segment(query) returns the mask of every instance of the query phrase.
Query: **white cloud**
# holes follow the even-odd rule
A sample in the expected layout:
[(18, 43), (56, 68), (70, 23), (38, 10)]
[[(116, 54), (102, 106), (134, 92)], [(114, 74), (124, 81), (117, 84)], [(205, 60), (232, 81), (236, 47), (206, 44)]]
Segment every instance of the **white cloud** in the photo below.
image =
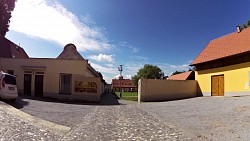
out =
[(104, 75), (103, 74), (103, 79), (109, 84), (111, 84), (112, 80), (113, 78), (114, 80), (114, 78)]
[(188, 64), (184, 64), (182, 65), (170, 65), (170, 68), (175, 69), (182, 70), (180, 69), (184, 70), (188, 70), (189, 69), (189, 65)]
[(115, 55), (110, 55), (101, 54), (97, 55), (91, 55), (87, 57), (89, 58), (96, 61), (101, 62), (114, 62), (113, 56)]
[(49, 41), (55, 42), (63, 47), (65, 45), (69, 43), (74, 43), (80, 51), (92, 50), (93, 51), (99, 51), (112, 48), (106, 39), (101, 31), (98, 27), (89, 26), (90, 23), (94, 23), (91, 21), (89, 16), (84, 17), (86, 18), (81, 17), (79, 18), (84, 19), (82, 23), (78, 17), (68, 10), (56, 0), (53, 1), (49, 0), (19, 0), (16, 2), (16, 6), (12, 14), (10, 26), (10, 30), (11, 30), (25, 34), (33, 38), (43, 39)]
[(90, 63), (93, 68), (98, 71), (102, 73), (115, 74), (119, 71), (113, 68), (110, 68), (104, 67), (100, 65), (94, 63)]
[(106, 64), (106, 66), (110, 67), (114, 67), (114, 65), (112, 64)]
[(134, 47), (126, 42), (124, 41), (125, 42), (121, 42), (118, 44), (122, 47), (128, 48), (130, 52), (135, 53), (139, 52), (139, 49), (135, 47)]
[(132, 79), (132, 76), (130, 75), (125, 75), (125, 79)]
[(136, 75), (139, 70), (139, 69), (143, 68), (144, 64), (136, 63), (132, 64), (134, 63), (129, 63), (128, 65), (127, 63), (124, 69), (125, 72), (126, 70), (126, 74), (133, 76)]
[(139, 56), (133, 56), (135, 57), (132, 57), (138, 61), (145, 61), (149, 59), (147, 57)]

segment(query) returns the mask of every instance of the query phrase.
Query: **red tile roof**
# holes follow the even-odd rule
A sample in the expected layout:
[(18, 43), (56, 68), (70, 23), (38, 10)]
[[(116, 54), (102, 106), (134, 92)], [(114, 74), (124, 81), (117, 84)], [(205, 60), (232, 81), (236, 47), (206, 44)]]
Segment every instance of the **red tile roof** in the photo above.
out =
[(24, 49), (15, 44), (9, 40), (2, 36), (0, 36), (0, 58), (12, 58), (25, 59), (29, 58), (29, 57), (25, 51), (24, 50)]
[(168, 78), (168, 80), (188, 80), (189, 77), (192, 73), (192, 71), (188, 71), (188, 72), (181, 73), (179, 74), (173, 75)]
[(112, 86), (115, 87), (120, 87), (120, 83), (121, 85), (121, 87), (124, 88), (130, 88), (137, 87), (133, 84), (132, 80), (128, 79), (121, 79), (123, 80), (116, 79), (112, 79)]
[(211, 41), (210, 42), (206, 47), (198, 56), (192, 63), (191, 65), (194, 65), (210, 61), (227, 57), (243, 53), (250, 51), (250, 27), (248, 28), (247, 28), (238, 33), (239, 32), (234, 32), (230, 34), (226, 35)]

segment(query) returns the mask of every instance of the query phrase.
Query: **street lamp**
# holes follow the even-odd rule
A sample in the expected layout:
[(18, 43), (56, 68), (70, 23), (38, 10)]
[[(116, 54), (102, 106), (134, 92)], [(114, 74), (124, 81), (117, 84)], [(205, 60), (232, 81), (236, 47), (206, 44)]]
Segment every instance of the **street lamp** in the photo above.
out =
[(118, 67), (118, 71), (120, 71), (119, 81), (120, 83), (120, 97), (122, 97), (121, 88), (121, 80), (123, 79), (122, 74), (123, 69), (123, 65), (121, 65)]

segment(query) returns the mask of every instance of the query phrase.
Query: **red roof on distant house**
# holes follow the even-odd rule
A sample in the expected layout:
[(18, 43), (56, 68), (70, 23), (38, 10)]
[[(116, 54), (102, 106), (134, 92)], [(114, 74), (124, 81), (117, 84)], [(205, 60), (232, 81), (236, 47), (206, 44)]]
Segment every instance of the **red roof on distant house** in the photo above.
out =
[(192, 73), (192, 71), (188, 71), (188, 72), (181, 73), (179, 74), (173, 75), (169, 77), (168, 76), (168, 80), (188, 80), (189, 77)]
[(24, 50), (24, 49), (15, 44), (9, 40), (2, 36), (0, 36), (0, 58), (12, 58), (25, 59), (29, 58), (29, 57), (25, 51)]
[(206, 47), (198, 56), (192, 63), (191, 65), (194, 65), (210, 61), (227, 57), (243, 53), (248, 52), (250, 51), (250, 27), (245, 29), (244, 29), (240, 32), (234, 32), (230, 34), (223, 36), (211, 41), (210, 42)]
[(117, 79), (112, 79), (112, 86), (115, 87), (120, 87), (120, 86), (124, 88), (130, 88), (137, 87), (133, 84), (132, 80), (128, 79), (121, 79), (123, 80)]

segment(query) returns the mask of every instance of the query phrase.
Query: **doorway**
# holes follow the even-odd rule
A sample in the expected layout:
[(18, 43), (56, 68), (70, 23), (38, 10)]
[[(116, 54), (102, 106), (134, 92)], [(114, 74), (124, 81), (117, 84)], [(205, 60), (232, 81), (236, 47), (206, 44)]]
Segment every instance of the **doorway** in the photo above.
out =
[(31, 89), (32, 75), (30, 74), (24, 74), (24, 95), (26, 95), (31, 96)]
[(45, 76), (41, 75), (35, 75), (35, 96), (40, 97), (44, 96), (43, 95), (43, 80), (44, 78), (43, 77)]
[(224, 75), (218, 75), (216, 76), (212, 76), (211, 79), (211, 88), (212, 96), (224, 96)]

